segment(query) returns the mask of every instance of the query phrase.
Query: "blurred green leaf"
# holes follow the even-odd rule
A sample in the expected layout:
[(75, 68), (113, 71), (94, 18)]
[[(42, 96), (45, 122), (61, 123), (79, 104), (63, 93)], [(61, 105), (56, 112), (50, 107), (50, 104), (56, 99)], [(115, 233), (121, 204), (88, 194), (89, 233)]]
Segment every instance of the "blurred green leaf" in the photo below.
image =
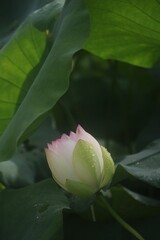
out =
[(22, 148), (23, 149), (20, 148), (14, 156), (10, 159), (8, 161), (0, 162), (0, 182), (2, 182), (6, 187), (7, 188), (17, 188), (25, 186), (29, 184), (32, 184), (38, 181), (42, 180), (51, 176), (46, 159), (43, 152), (37, 149), (33, 149), (32, 151), (27, 151)]
[(0, 192), (5, 189), (5, 187), (1, 182), (0, 185)]
[(5, 190), (0, 193), (0, 205), (4, 207), (0, 207), (0, 225), (1, 229), (0, 234), (0, 239), (11, 240), (26, 240), (30, 239), (49, 240), (54, 239), (59, 240), (63, 239), (63, 225), (62, 212), (64, 208), (68, 208), (68, 202), (65, 196), (61, 190), (54, 184), (53, 180), (46, 180), (18, 190)]
[(160, 15), (159, 13), (160, 9), (160, 5), (159, 1), (151, 0), (142, 0), (140, 1), (136, 0), (132, 1), (125, 0), (121, 1), (117, 0), (112, 1), (106, 0), (97, 1), (87, 0), (91, 18), (91, 32), (90, 37), (85, 46), (85, 49), (96, 55), (105, 59), (114, 59), (124, 61), (136, 65), (146, 67), (151, 67), (160, 60), (160, 54), (159, 50), (160, 44)]
[[(68, 87), (69, 81), (69, 75), (71, 71), (72, 63), (72, 58), (73, 54), (79, 50), (83, 45), (88, 35), (89, 31), (89, 20), (88, 13), (83, 0), (76, 2), (72, 0), (68, 0), (65, 5), (63, 9), (62, 13), (56, 24), (54, 31), (54, 42), (50, 52), (47, 57), (42, 67), (39, 72), (35, 77), (35, 79), (27, 94), (18, 109), (12, 120), (8, 126), (0, 140), (0, 160), (2, 161), (8, 159), (12, 155), (16, 148), (17, 143), (26, 137), (40, 122), (44, 118), (46, 113), (51, 109), (60, 97), (64, 94)], [(23, 65), (23, 62), (18, 63)], [(10, 147), (8, 149), (8, 143)], [(5, 73), (8, 71), (6, 69)]]
[(155, 187), (160, 188), (160, 141), (158, 140), (146, 149), (136, 154), (130, 155), (125, 157), (122, 161), (118, 163), (114, 177), (112, 183), (113, 185), (122, 181), (127, 178), (131, 178), (131, 179), (135, 178), (144, 182), (146, 182), (151, 185)]
[(111, 204), (115, 211), (122, 217), (126, 219), (132, 219), (145, 218), (158, 215), (160, 214), (160, 201), (147, 197), (132, 191), (126, 188), (120, 187), (115, 187), (111, 188), (111, 196), (112, 196), (111, 200)]

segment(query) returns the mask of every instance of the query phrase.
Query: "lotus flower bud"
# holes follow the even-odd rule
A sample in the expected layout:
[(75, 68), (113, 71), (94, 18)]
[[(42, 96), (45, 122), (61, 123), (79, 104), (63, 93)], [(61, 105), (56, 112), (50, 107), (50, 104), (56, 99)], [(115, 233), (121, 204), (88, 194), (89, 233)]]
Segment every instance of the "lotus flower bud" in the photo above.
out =
[(78, 196), (83, 197), (88, 197), (95, 193), (110, 182), (114, 173), (114, 163), (109, 152), (103, 147), (99, 145), (95, 138), (88, 133), (87, 133), (79, 124), (75, 133), (70, 131), (70, 135), (63, 134), (60, 138), (50, 144), (48, 144), (48, 148), (45, 149), (47, 160), (54, 179), (62, 188), (71, 193)]

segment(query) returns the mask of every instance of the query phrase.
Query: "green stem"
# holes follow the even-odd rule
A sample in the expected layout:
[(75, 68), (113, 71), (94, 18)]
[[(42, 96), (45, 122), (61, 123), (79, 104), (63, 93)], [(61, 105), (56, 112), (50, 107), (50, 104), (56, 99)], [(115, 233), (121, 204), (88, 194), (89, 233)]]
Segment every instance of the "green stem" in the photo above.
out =
[(101, 206), (106, 208), (113, 217), (128, 231), (138, 239), (140, 240), (144, 240), (145, 239), (126, 222), (120, 217), (110, 205), (106, 199), (103, 195), (100, 195), (99, 198), (99, 202)]
[(90, 206), (91, 212), (91, 214), (93, 222), (96, 222), (96, 218), (95, 214), (94, 207), (93, 205)]

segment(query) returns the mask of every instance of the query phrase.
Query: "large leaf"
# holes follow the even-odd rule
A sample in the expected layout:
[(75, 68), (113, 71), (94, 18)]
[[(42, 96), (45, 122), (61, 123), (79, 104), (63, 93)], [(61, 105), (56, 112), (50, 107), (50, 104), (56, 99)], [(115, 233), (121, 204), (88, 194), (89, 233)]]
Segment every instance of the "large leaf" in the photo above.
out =
[[(0, 52), (0, 136), (12, 118), (14, 113), (18, 108), (29, 89), (39, 71), (44, 60), (44, 51), (46, 47), (46, 42), (47, 36), (45, 32), (41, 32), (34, 27), (33, 24), (38, 25), (44, 23), (46, 28), (48, 27), (47, 24), (49, 18), (54, 18), (60, 10), (63, 5), (61, 0), (59, 0), (58, 3), (55, 1), (40, 9), (33, 13), (19, 28), (14, 35), (10, 41)], [(44, 31), (46, 29), (43, 27)]]
[(61, 15), (57, 22), (56, 26), (54, 30), (54, 42), (52, 47), (42, 67), (36, 77), (32, 85), (9, 125), (8, 126), (0, 140), (0, 160), (4, 160), (8, 159), (15, 150), (17, 144), (31, 129), (37, 120), (40, 120), (54, 105), (60, 97), (64, 94), (68, 87), (69, 83), (69, 75), (71, 71), (72, 61), (72, 57), (74, 53), (81, 49), (88, 35), (89, 29), (89, 20), (88, 13), (83, 0), (76, 2), (73, 0), (68, 0), (66, 2)]
[(160, 212), (160, 201), (147, 197), (129, 190), (129, 189), (118, 186), (119, 187), (115, 187), (111, 188), (112, 197), (111, 200), (111, 204), (112, 206), (116, 211), (119, 215), (126, 219), (135, 219), (154, 216), (159, 216)]
[(126, 179), (127, 178), (131, 178), (131, 179), (135, 178), (142, 181), (147, 183), (155, 187), (160, 188), (160, 142), (157, 140), (153, 145), (142, 151), (136, 154), (130, 155), (125, 157), (125, 159), (118, 164), (116, 170), (112, 183), (113, 185)]
[(28, 90), (27, 86), (24, 87), (25, 81), (29, 86), (34, 79), (33, 74), (28, 77), (28, 75), (31, 71), (39, 62), (44, 50), (45, 46), (46, 39), (45, 35), (35, 29), (31, 24), (28, 24), (18, 31), (18, 32), (5, 48), (2, 49), (0, 53), (0, 114), (0, 133), (2, 133), (5, 128), (8, 124), (12, 117), (14, 113), (20, 104), (22, 99), (21, 95), (25, 96)]
[(62, 237), (63, 231), (63, 224), (62, 211), (64, 208), (68, 208), (68, 202), (65, 196), (61, 190), (54, 184), (53, 180), (46, 180), (35, 185), (16, 190), (5, 190), (0, 193), (0, 229), (1, 227), (0, 235), (0, 239), (11, 240), (26, 240), (30, 239), (49, 240), (54, 239), (59, 240), (64, 238)]
[(112, 1), (108, 0), (95, 1), (91, 0), (87, 0), (88, 5), (91, 17), (91, 32), (90, 37), (85, 46), (85, 49), (105, 59), (114, 59), (123, 61), (140, 66), (146, 67), (150, 67), (158, 61), (160, 60), (160, 53), (159, 49), (160, 45), (160, 2), (155, 0), (140, 0), (142, 1), (134, 0), (125, 0), (121, 1), (117, 0)]

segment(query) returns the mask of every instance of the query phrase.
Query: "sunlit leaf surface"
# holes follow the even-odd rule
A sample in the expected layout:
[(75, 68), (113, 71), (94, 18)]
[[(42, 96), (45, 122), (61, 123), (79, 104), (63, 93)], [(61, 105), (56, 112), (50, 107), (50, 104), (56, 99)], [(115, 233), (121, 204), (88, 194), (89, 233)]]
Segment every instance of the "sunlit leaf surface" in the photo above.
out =
[(160, 2), (155, 0), (148, 1), (144, 0), (139, 1), (137, 0), (125, 0), (121, 1), (117, 0), (112, 1), (108, 0), (95, 1), (91, 0), (87, 0), (91, 18), (91, 32), (90, 37), (85, 46), (85, 48), (92, 53), (105, 59), (114, 59), (124, 61), (136, 65), (146, 67), (150, 67), (156, 63), (160, 60), (160, 50), (159, 52), (160, 44)]

